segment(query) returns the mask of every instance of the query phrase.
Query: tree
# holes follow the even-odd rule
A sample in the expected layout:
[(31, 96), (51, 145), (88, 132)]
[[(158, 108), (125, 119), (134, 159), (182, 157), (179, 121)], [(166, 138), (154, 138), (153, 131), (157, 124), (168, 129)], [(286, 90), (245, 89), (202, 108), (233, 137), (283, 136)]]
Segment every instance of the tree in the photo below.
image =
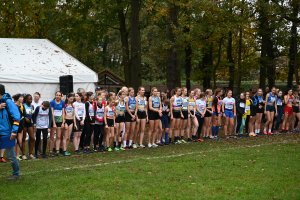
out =
[(140, 33), (139, 18), (141, 6), (141, 1), (139, 0), (131, 0), (131, 7), (132, 11), (131, 16), (131, 60), (130, 65), (131, 63), (130, 70), (130, 77), (129, 84), (137, 90), (141, 83), (141, 40)]
[(175, 3), (169, 2), (168, 5), (168, 22), (166, 26), (167, 32), (166, 30), (166, 35), (170, 45), (167, 51), (167, 86), (169, 90), (170, 90), (178, 86), (180, 87), (181, 85), (180, 76), (180, 72), (178, 68), (178, 62), (177, 47), (176, 40), (175, 29), (178, 25), (178, 7)]

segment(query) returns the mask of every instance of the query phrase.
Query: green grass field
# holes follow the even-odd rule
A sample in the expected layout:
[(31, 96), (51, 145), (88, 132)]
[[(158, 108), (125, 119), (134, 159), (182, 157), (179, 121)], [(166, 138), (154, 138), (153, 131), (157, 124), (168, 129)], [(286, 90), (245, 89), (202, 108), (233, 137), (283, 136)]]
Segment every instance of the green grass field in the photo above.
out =
[(171, 145), (155, 149), (141, 149), (122, 152), (102, 153), (94, 153), (94, 154), (24, 161), (21, 162), (22, 178), (16, 182), (11, 182), (4, 180), (11, 170), (9, 164), (0, 164), (0, 200), (11, 199), (33, 199), (37, 200), (42, 199), (219, 199), (244, 199), (255, 200), (270, 199), (295, 200), (300, 199), (300, 135), (292, 134), (257, 138), (237, 139), (178, 145)]

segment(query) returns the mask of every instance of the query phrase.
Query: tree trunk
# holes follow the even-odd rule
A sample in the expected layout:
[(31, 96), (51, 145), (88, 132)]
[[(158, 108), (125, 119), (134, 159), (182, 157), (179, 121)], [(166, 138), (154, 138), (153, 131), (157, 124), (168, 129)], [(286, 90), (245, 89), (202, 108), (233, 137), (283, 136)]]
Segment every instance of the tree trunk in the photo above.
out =
[(227, 58), (229, 69), (229, 88), (232, 89), (233, 89), (234, 85), (234, 80), (235, 76), (234, 75), (235, 71), (235, 67), (233, 58), (232, 53), (232, 33), (233, 32), (229, 31), (228, 36), (227, 54)]
[(186, 83), (186, 87), (189, 91), (191, 88), (191, 73), (192, 63), (191, 65), (192, 51), (191, 44), (188, 44), (185, 48), (185, 67)]
[[(241, 79), (242, 79), (241, 75), (242, 67), (241, 63), (242, 59), (243, 39), (243, 27), (241, 24), (239, 27), (239, 31), (238, 48), (238, 52), (237, 65), (236, 82), (236, 87), (234, 89), (234, 94), (236, 97), (239, 93), (240, 95), (241, 87)], [(244, 11), (243, 7), (242, 7), (241, 11), (241, 15), (239, 16), (243, 17)], [(243, 6), (244, 5), (244, 0), (242, 2)]]
[[(298, 78), (297, 59), (297, 22), (294, 20), (292, 22), (290, 41), (289, 54), (289, 61), (288, 80), (287, 84), (288, 88), (292, 88), (293, 84), (293, 74), (295, 74), (296, 79), (300, 79)], [(292, 3), (292, 8), (293, 12), (292, 15), (292, 19), (298, 19), (297, 18), (299, 11), (299, 4), (294, 0)], [(299, 80), (296, 80), (296, 81), (298, 85)]]
[(212, 76), (213, 78), (213, 87), (215, 90), (216, 86), (216, 79), (217, 79), (216, 75), (216, 71), (218, 68), (221, 60), (222, 50), (223, 37), (222, 37), (219, 42), (218, 51), (218, 59), (216, 64), (213, 68)]
[(107, 49), (109, 38), (108, 36), (104, 36), (103, 40), (102, 49), (103, 47), (102, 52), (102, 56), (101, 54), (102, 58), (102, 65), (105, 69), (106, 68), (108, 64), (107, 53)]
[(210, 43), (204, 51), (204, 55), (202, 59), (202, 69), (204, 74), (203, 79), (203, 88), (204, 90), (210, 88), (211, 88), (211, 77), (213, 65), (213, 52), (212, 43), (211, 45)]
[(141, 42), (139, 17), (141, 6), (141, 1), (139, 0), (131, 0), (131, 7), (132, 11), (131, 16), (131, 64), (130, 75), (130, 79), (129, 81), (131, 86), (137, 91), (138, 88), (141, 84)]
[(238, 48), (238, 57), (237, 64), (236, 85), (234, 92), (234, 95), (238, 95), (240, 93), (241, 85), (241, 75), (242, 67), (241, 63), (242, 57), (242, 46), (243, 30), (241, 25), (240, 27), (239, 33)]
[(274, 44), (272, 38), (272, 34), (274, 30), (273, 31), (270, 27), (268, 30), (267, 47), (267, 71), (268, 85), (270, 88), (274, 86), (275, 86), (276, 69), (274, 59), (275, 59), (274, 50)]
[(176, 37), (174, 31), (174, 27), (178, 27), (178, 18), (177, 20), (178, 14), (178, 7), (174, 4), (169, 4), (169, 22), (167, 25), (167, 37), (170, 43), (171, 43), (171, 47), (167, 50), (167, 86), (169, 90), (173, 89), (176, 87), (180, 87), (181, 85), (180, 76), (180, 72), (178, 68), (177, 48), (176, 41)]
[(122, 5), (122, 1), (120, 0), (116, 0), (116, 1), (118, 5), (118, 9), (117, 14), (118, 12), (119, 28), (121, 40), (122, 50), (122, 64), (124, 68), (125, 81), (126, 85), (129, 85), (130, 83), (130, 64), (129, 49), (128, 36), (128, 32), (126, 26), (126, 20), (124, 12), (124, 9)]
[(258, 33), (261, 37), (261, 48), (260, 69), (260, 87), (264, 89), (266, 85), (266, 78), (268, 79), (268, 83), (269, 87), (270, 87), (274, 86), (275, 82), (275, 74), (274, 57), (274, 51), (273, 46), (272, 35), (274, 31), (273, 28), (270, 27), (270, 23), (267, 11), (267, 9), (269, 5), (269, 0), (260, 0), (258, 1), (259, 7), (258, 11), (259, 13), (259, 26)]

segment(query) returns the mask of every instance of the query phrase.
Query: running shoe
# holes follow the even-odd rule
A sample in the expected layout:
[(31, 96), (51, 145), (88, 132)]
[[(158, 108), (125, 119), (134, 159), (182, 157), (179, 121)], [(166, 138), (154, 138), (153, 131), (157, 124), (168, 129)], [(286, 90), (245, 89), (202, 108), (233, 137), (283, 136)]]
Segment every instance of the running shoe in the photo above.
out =
[(0, 163), (6, 163), (7, 162), (5, 158), (3, 157), (1, 158), (0, 159)]
[(136, 146), (138, 145), (134, 144), (132, 145), (133, 149), (136, 149), (138, 147)]
[(111, 147), (108, 147), (107, 151), (110, 152), (112, 152), (113, 151)]
[(27, 156), (25, 155), (23, 155), (22, 158), (22, 160), (27, 160)]
[(119, 150), (123, 151), (127, 150), (125, 148), (121, 147), (120, 146)]
[(268, 132), (268, 135), (273, 135), (273, 133), (272, 132)]
[(187, 142), (192, 142), (193, 141), (190, 137), (189, 139), (188, 137)]
[(154, 147), (154, 148), (158, 147), (158, 145), (154, 143), (153, 142), (152, 147)]
[(149, 142), (148, 147), (149, 148), (153, 147), (152, 146)]
[(186, 144), (188, 142), (183, 139), (179, 141), (181, 141), (181, 143)]
[(141, 144), (138, 146), (141, 148), (145, 148), (145, 145)]
[(117, 147), (114, 148), (115, 151), (119, 151), (120, 149)]
[(265, 135), (269, 134), (268, 133), (267, 130), (264, 130), (263, 133)]
[(20, 161), (22, 161), (22, 156), (17, 156), (17, 160)]
[(31, 159), (36, 159), (36, 157), (32, 154), (30, 154), (29, 157)]
[(70, 152), (66, 151), (62, 154), (65, 156), (70, 156), (72, 154)]
[(155, 143), (157, 144), (155, 145), (162, 146), (165, 144), (160, 142), (159, 143)]

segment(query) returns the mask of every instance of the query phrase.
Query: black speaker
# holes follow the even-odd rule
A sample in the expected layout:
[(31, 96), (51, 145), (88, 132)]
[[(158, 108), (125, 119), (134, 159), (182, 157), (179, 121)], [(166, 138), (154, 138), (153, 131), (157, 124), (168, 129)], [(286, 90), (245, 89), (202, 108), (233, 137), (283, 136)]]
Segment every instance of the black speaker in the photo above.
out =
[(73, 76), (71, 75), (64, 75), (66, 76), (61, 76), (59, 77), (60, 87), (60, 91), (65, 95), (69, 94), (69, 93), (73, 92)]

